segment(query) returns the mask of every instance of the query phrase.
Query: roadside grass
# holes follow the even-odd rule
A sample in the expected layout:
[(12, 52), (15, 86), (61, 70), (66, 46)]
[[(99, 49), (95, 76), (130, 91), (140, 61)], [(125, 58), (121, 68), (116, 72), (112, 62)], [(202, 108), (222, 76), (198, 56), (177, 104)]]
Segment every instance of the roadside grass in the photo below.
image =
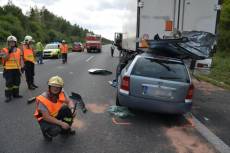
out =
[(211, 83), (217, 86), (223, 87), (224, 88), (230, 90), (230, 52), (225, 51), (221, 52), (217, 52), (213, 58), (213, 64), (211, 69), (211, 73), (207, 75), (203, 74), (196, 74), (196, 76), (198, 79), (206, 81)]

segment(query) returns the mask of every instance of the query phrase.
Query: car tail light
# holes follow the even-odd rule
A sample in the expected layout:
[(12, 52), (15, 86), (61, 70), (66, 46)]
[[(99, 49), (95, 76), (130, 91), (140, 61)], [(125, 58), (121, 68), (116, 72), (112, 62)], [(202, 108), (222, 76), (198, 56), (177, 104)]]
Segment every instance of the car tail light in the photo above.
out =
[(198, 63), (197, 66), (199, 68), (204, 68), (209, 66), (206, 64)]
[(193, 93), (194, 89), (194, 85), (192, 83), (189, 87), (189, 88), (185, 101), (187, 103), (192, 102)]
[(122, 78), (121, 85), (121, 92), (128, 94), (129, 94), (130, 82), (130, 77), (129, 76), (125, 76)]

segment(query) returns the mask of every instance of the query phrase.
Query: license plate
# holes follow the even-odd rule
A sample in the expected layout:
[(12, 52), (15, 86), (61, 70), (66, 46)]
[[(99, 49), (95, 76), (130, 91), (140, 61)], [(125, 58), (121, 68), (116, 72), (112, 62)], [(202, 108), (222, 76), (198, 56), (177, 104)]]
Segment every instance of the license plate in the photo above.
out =
[(172, 96), (172, 92), (169, 90), (159, 88), (155, 88), (144, 86), (143, 87), (143, 94), (145, 95), (159, 97), (171, 97)]

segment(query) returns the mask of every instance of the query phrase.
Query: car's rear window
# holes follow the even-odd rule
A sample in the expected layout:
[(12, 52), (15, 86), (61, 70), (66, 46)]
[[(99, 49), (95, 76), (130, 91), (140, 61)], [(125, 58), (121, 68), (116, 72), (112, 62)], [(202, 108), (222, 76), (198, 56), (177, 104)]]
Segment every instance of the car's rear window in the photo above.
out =
[(150, 58), (139, 58), (136, 62), (133, 69), (131, 74), (134, 75), (147, 77), (161, 79), (174, 81), (185, 82), (189, 82), (189, 78), (188, 73), (184, 64), (178, 62), (162, 60)]

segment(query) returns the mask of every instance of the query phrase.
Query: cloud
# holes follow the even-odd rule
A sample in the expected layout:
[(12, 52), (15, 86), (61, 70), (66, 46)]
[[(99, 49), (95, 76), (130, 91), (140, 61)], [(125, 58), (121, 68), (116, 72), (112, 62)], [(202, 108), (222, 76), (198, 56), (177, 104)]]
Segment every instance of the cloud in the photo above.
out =
[(43, 4), (47, 5), (51, 5), (59, 1), (60, 0), (32, 0), (33, 2), (37, 4), (40, 4), (45, 5)]
[(97, 7), (98, 10), (113, 9), (120, 10), (125, 9), (124, 0), (120, 0), (110, 1), (105, 1), (107, 0), (103, 1), (100, 3), (98, 9)]
[[(60, 16), (71, 22), (73, 24), (77, 24), (84, 28), (86, 28), (94, 32), (112, 40), (115, 32), (121, 32), (122, 28), (122, 18), (124, 13), (126, 12), (123, 0), (83, 0), (55, 0), (57, 1), (49, 0), (12, 0), (14, 4), (18, 6), (22, 9), (24, 13), (28, 11), (31, 7), (38, 6), (36, 7), (41, 8), (44, 6), (50, 11), (58, 16)], [(6, 4), (8, 0), (0, 0), (0, 5)]]

